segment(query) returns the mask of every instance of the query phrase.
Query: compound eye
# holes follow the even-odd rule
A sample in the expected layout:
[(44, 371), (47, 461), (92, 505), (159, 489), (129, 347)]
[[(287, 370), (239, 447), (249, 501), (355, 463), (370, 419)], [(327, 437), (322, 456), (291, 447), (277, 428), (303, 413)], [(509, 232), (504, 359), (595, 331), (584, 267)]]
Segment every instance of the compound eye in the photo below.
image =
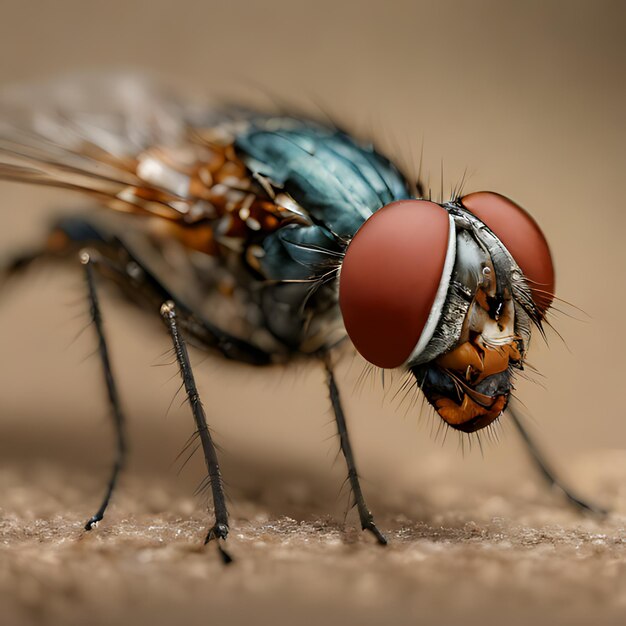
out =
[(462, 205), (483, 222), (501, 241), (521, 269), (531, 290), (534, 303), (543, 316), (553, 301), (555, 287), (555, 272), (548, 244), (541, 230), (533, 218), (517, 204), (502, 195), (492, 192), (475, 192), (461, 198)]
[(359, 229), (347, 248), (339, 277), (339, 303), (347, 332), (355, 347), (369, 362), (384, 368), (398, 367), (422, 351), (432, 336), (440, 316), (454, 261), (454, 224), (445, 209), (435, 203), (421, 200), (405, 200), (392, 203), (375, 212)]

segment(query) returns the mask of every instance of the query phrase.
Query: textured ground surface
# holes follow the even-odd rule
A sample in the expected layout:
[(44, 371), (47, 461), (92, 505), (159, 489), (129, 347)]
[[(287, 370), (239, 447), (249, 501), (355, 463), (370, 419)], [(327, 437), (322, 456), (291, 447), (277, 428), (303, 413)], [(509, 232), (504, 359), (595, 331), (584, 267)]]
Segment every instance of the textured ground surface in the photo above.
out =
[[(237, 562), (224, 569), (212, 547), (200, 548), (206, 522), (196, 500), (177, 496), (173, 485), (138, 476), (127, 480), (110, 517), (93, 533), (82, 532), (80, 522), (85, 516), (84, 496), (95, 481), (75, 475), (76, 471), (51, 463), (28, 468), (3, 467), (0, 476), (3, 497), (0, 527), (0, 602), (4, 624), (113, 624), (122, 619), (129, 624), (210, 623), (221, 624), (406, 624), (410, 623), (619, 624), (626, 618), (626, 532), (624, 515), (599, 523), (577, 517), (526, 481), (509, 498), (498, 492), (477, 494), (436, 490), (442, 496), (423, 500), (407, 514), (393, 513), (394, 506), (377, 503), (380, 523), (388, 533), (392, 544), (384, 550), (352, 528), (355, 521), (350, 515), (346, 527), (322, 513), (318, 499), (300, 484), (280, 487), (269, 498), (258, 492), (254, 502), (247, 497), (236, 500), (230, 548)], [(597, 486), (603, 501), (624, 506), (625, 457), (601, 464), (597, 458), (593, 467), (614, 468)]]

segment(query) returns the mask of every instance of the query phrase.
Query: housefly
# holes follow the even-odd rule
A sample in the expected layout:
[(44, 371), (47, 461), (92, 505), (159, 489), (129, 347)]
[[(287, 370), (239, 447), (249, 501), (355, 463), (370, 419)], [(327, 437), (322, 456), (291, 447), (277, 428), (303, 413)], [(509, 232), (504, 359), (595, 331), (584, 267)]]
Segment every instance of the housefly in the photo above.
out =
[[(511, 199), (493, 192), (456, 193), (446, 202), (433, 202), (373, 145), (359, 141), (341, 128), (290, 114), (265, 113), (231, 106), (197, 107), (166, 96), (135, 76), (64, 81), (6, 92), (0, 108), (0, 179), (67, 189), (89, 196), (98, 212), (58, 219), (41, 249), (15, 259), (6, 269), (13, 273), (39, 258), (77, 258), (82, 265), (117, 442), (117, 451), (103, 503), (85, 525), (87, 531), (102, 519), (125, 461), (125, 418), (113, 375), (100, 310), (96, 278), (111, 279), (138, 304), (155, 316), (160, 315), (169, 334), (205, 457), (215, 516), (204, 542), (215, 539), (225, 560), (230, 558), (222, 545), (230, 528), (217, 452), (197, 389), (186, 342), (236, 361), (260, 367), (306, 357), (322, 363), (350, 483), (362, 527), (385, 544), (361, 489), (333, 365), (333, 352), (342, 344), (351, 343), (368, 362), (381, 368), (400, 368), (409, 373), (444, 423), (467, 434), (489, 426), (507, 409), (545, 478), (581, 508), (592, 509), (561, 486), (509, 405), (515, 372), (523, 369), (533, 328), (542, 333), (555, 288), (553, 261), (546, 239), (532, 217)], [(121, 228), (114, 214), (126, 216)]]

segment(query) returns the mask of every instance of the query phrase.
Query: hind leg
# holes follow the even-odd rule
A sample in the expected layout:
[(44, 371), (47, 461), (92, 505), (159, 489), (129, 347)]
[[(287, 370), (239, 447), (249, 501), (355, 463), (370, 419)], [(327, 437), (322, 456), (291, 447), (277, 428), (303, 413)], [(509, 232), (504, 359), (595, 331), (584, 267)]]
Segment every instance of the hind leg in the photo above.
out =
[(85, 529), (90, 530), (103, 518), (115, 488), (121, 471), (125, 463), (127, 448), (125, 430), (125, 418), (121, 408), (118, 392), (112, 370), (107, 343), (105, 337), (103, 323), (94, 276), (93, 262), (88, 252), (80, 252), (80, 262), (84, 266), (91, 320), (95, 328), (98, 340), (98, 354), (102, 365), (102, 369), (114, 426), (116, 441), (116, 446), (113, 464), (104, 497), (97, 511), (85, 524)]
[[(105, 492), (100, 505), (97, 510), (87, 521), (83, 527), (87, 530), (91, 530), (104, 516), (125, 462), (127, 449), (125, 430), (125, 418), (122, 409), (111, 365), (93, 269), (92, 265), (87, 257), (81, 255), (80, 260), (84, 268), (90, 319), (96, 331), (98, 346), (97, 352), (101, 362), (103, 375), (107, 391), (107, 395), (114, 428), (115, 440), (115, 453)], [(3, 277), (7, 279), (20, 273), (37, 260), (49, 258), (57, 254), (57, 250), (47, 246), (40, 250), (26, 253), (13, 257), (3, 268)]]

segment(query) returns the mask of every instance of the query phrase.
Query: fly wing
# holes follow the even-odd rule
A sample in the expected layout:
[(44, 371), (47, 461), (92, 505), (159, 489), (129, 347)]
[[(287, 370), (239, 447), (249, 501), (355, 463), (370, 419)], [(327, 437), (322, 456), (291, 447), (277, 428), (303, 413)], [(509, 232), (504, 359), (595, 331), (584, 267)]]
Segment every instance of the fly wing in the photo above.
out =
[(199, 123), (213, 128), (225, 114), (204, 107), (201, 112), (175, 98), (147, 78), (132, 75), (93, 76), (75, 77), (37, 85), (15, 86), (0, 95), (0, 179), (53, 186), (86, 192), (108, 206), (119, 210), (153, 214), (176, 220), (188, 215), (203, 189), (201, 184), (194, 194), (192, 178), (210, 158), (208, 142), (191, 126)]
[(132, 75), (106, 75), (102, 76), (77, 76), (38, 84), (16, 85), (5, 90), (0, 99), (0, 111), (10, 119), (3, 119), (3, 130), (20, 130), (30, 134), (32, 139), (48, 142), (75, 152), (85, 144), (97, 148), (117, 158), (132, 157), (154, 143), (176, 143), (184, 136), (185, 128), (181, 104), (145, 77)]

